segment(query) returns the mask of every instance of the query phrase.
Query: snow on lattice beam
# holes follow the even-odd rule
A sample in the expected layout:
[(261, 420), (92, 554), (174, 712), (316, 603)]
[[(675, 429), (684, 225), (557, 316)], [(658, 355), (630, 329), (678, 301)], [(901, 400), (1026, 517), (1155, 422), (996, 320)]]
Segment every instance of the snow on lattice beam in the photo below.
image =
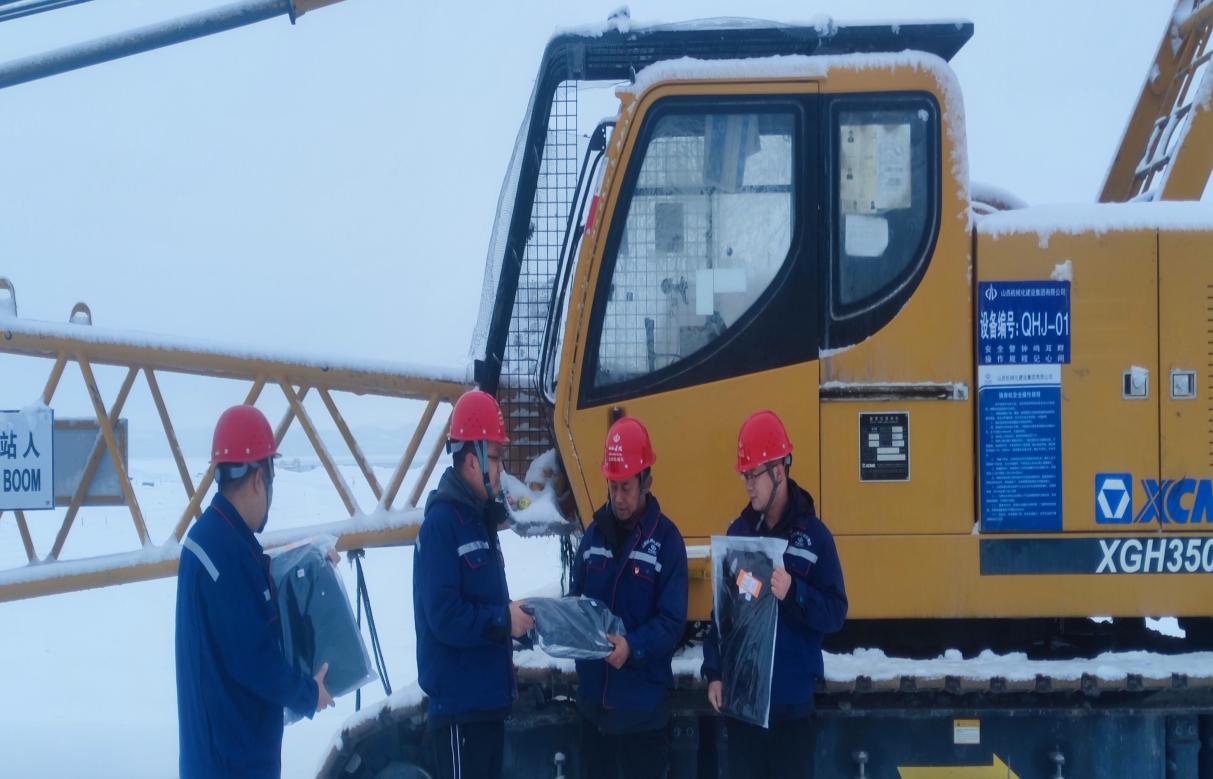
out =
[(454, 399), (470, 385), (471, 369), (469, 364), (441, 366), (380, 360), (360, 360), (283, 351), (252, 349), (246, 346), (195, 339), (163, 336), (131, 331), (9, 317), (0, 314), (0, 352), (53, 358), (60, 353), (86, 351), (94, 365), (133, 365), (171, 372), (251, 380), (265, 376), (281, 376), (296, 385), (322, 386), (334, 390), (425, 400), (434, 393)]
[[(174, 539), (159, 546), (151, 545), (137, 551), (65, 561), (46, 562), (0, 571), (0, 602), (4, 602), (169, 577), (176, 574), (181, 547)], [(422, 517), (421, 510), (378, 512), (367, 516), (264, 534), (262, 544), (268, 550), (321, 534), (337, 537), (337, 550), (360, 549), (411, 545), (416, 539)]]
[[(435, 407), (449, 403), (466, 389), (466, 370), (386, 363), (356, 363), (301, 356), (248, 351), (242, 347), (226, 347), (215, 344), (97, 328), (90, 325), (37, 322), (0, 314), (0, 352), (53, 359), (54, 364), (40, 400), (49, 405), (69, 360), (78, 362), (104, 441), (95, 449), (114, 452), (113, 425), (120, 417), (127, 396), (140, 370), (146, 376), (189, 502), (171, 535), (161, 544), (150, 539), (133, 490), (124, 489), (125, 504), (131, 512), (142, 549), (101, 558), (58, 560), (75, 514), (69, 503), (69, 520), (60, 530), (53, 554), (44, 560), (35, 553), (25, 518), (18, 512), (15, 517), (30, 565), (0, 572), (0, 601), (150, 579), (174, 574), (179, 543), (213, 485), (214, 468), (209, 466), (195, 489), (179, 447), (155, 371), (250, 382), (244, 403), (255, 404), (268, 380), (279, 386), (287, 397), (288, 408), (276, 431), (280, 440), (296, 417), (331, 476), (337, 470), (302, 403), (309, 390), (316, 389), (340, 428), (345, 423), (330, 394), (333, 390), (400, 399), (425, 398)], [(274, 534), (265, 540), (269, 546), (321, 532), (341, 537), (340, 548), (363, 548), (411, 544), (415, 538), (418, 512), (377, 509), (368, 516), (359, 510), (339, 471), (333, 483), (353, 519), (333, 524), (291, 530), (288, 538)], [(104, 407), (92, 366), (111, 365), (126, 368), (126, 378), (111, 408)], [(443, 450), (439, 439), (414, 488), (411, 505), (415, 505)], [(347, 424), (343, 433), (356, 456), (360, 451)], [(414, 455), (429, 424), (427, 419), (416, 437)], [(118, 483), (127, 489), (130, 481), (120, 471)], [(363, 456), (364, 471), (370, 467)]]

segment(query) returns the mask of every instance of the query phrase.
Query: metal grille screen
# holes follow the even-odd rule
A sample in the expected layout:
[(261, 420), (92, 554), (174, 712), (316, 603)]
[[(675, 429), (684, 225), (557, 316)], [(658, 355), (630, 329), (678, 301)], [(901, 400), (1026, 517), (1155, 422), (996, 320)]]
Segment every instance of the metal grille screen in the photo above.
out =
[(510, 473), (523, 478), (532, 459), (554, 446), (546, 410), (536, 384), (536, 368), (542, 343), (552, 288), (567, 219), (575, 193), (578, 156), (578, 84), (574, 81), (561, 82), (554, 95), (531, 220), (531, 235), (526, 247), (508, 334), (498, 393), (511, 440), (506, 467)]

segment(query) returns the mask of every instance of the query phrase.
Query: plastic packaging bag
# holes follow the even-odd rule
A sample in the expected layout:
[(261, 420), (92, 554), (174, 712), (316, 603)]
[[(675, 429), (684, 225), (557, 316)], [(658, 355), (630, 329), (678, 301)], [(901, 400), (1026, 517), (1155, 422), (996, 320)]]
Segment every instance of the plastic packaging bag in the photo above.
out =
[(578, 660), (601, 659), (610, 655), (614, 647), (607, 639), (607, 635), (625, 635), (626, 631), (621, 619), (615, 615), (601, 602), (592, 598), (582, 596), (558, 598), (528, 598), (523, 609), (534, 617), (535, 626), (528, 634), (536, 647), (553, 657)]
[(723, 692), (722, 711), (740, 720), (764, 727), (768, 726), (779, 601), (771, 594), (770, 582), (774, 569), (781, 566), (787, 543), (784, 539), (773, 538), (713, 536), (710, 541), (713, 565), (714, 619), (719, 638)]
[[(275, 584), (285, 653), (290, 666), (311, 677), (315, 675), (324, 663), (329, 663), (325, 684), (334, 699), (378, 678), (372, 666), (340, 576), (334, 564), (327, 559), (327, 553), (332, 547), (331, 542), (310, 540), (271, 551), (271, 576)], [(306, 714), (288, 709), (285, 715), (288, 725)]]

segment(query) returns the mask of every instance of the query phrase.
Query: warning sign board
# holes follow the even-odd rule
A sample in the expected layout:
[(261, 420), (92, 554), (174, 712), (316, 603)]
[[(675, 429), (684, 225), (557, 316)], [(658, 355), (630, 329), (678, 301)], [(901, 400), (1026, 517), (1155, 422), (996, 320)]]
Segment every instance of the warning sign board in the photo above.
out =
[(0, 510), (29, 510), (52, 509), (54, 505), (54, 459), (53, 446), (54, 424), (52, 409), (44, 405), (20, 410), (0, 411)]

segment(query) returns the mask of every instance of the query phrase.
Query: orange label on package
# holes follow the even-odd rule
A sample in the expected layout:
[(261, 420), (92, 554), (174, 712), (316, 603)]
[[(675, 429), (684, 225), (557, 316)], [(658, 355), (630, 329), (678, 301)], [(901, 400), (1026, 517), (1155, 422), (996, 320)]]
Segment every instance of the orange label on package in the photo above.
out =
[(749, 598), (757, 598), (763, 586), (762, 582), (746, 570), (741, 569), (737, 577), (736, 582), (739, 592)]

